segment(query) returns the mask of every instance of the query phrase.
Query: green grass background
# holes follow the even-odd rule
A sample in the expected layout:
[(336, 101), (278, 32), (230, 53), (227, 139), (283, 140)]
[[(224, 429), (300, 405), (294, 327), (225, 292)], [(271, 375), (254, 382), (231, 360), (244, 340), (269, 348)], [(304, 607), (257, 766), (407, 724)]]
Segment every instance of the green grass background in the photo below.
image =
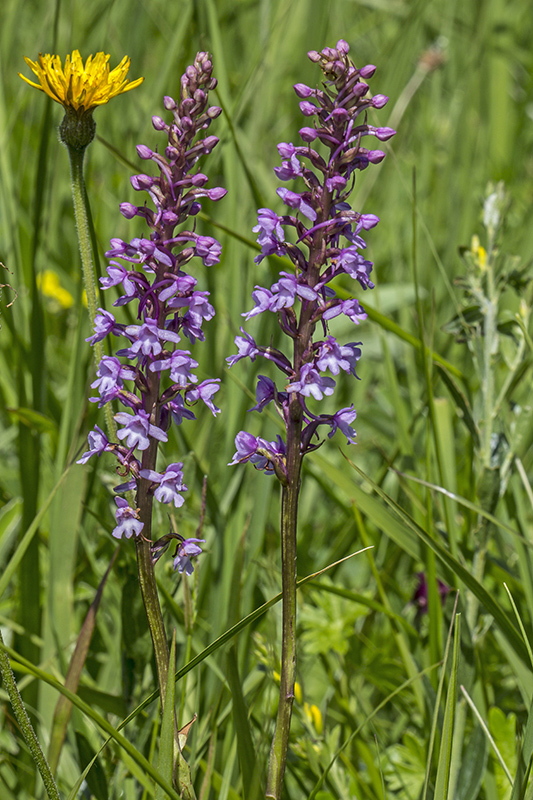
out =
[[(117, 212), (120, 201), (137, 202), (128, 177), (147, 166), (136, 157), (135, 145), (162, 143), (150, 122), (153, 114), (163, 115), (162, 96), (178, 94), (179, 76), (201, 48), (212, 53), (219, 85), (213, 100), (225, 109), (212, 128), (222, 142), (201, 168), (229, 193), (222, 202), (205, 205), (201, 229), (220, 238), (224, 248), (220, 265), (199, 272), (199, 282), (210, 291), (218, 316), (207, 326), (207, 343), (195, 349), (202, 377), (222, 377), (218, 419), (204, 412), (172, 434), (164, 459), (185, 461), (188, 501), (173, 520), (184, 537), (196, 535), (204, 474), (208, 476), (205, 525), (206, 550), (189, 582), (158, 565), (162, 602), (169, 629), (176, 626), (178, 671), (198, 657), (175, 685), (181, 722), (198, 713), (186, 750), (199, 798), (253, 798), (257, 781), (262, 785), (276, 708), (279, 661), (279, 604), (251, 620), (218, 646), (205, 649), (279, 591), (279, 492), (275, 482), (248, 466), (228, 468), (236, 433), (243, 428), (271, 438), (280, 430), (274, 415), (250, 415), (258, 366), (241, 362), (228, 373), (225, 364), (255, 284), (273, 282), (279, 263), (254, 264), (256, 208), (281, 206), (275, 192), (278, 141), (295, 141), (302, 119), (292, 84), (319, 82), (319, 72), (305, 54), (345, 38), (357, 65), (377, 64), (371, 91), (389, 95), (389, 105), (369, 121), (398, 128), (384, 163), (359, 175), (353, 197), (354, 208), (381, 216), (381, 224), (366, 236), (378, 287), (360, 297), (372, 312), (359, 328), (336, 326), (336, 335), (364, 341), (358, 382), (344, 380), (335, 401), (357, 406), (358, 446), (347, 448), (340, 434), (307, 459), (301, 496), (298, 575), (305, 577), (367, 546), (373, 547), (303, 585), (299, 594), (299, 681), (286, 783), (286, 798), (504, 800), (526, 797), (533, 736), (531, 635), (533, 622), (531, 344), (530, 334), (533, 173), (533, 23), (528, 1), (223, 0), (41, 3), (5, 0), (0, 31), (0, 260), (5, 266), (2, 291), (0, 342), (0, 622), (20, 687), (46, 751), (59, 693), (35, 668), (63, 683), (77, 635), (113, 554), (113, 465), (103, 458), (85, 467), (72, 465), (90, 429), (104, 418), (87, 400), (93, 373), (70, 191), (67, 153), (55, 137), (63, 109), (16, 77), (39, 52), (111, 53), (111, 65), (131, 56), (130, 78), (145, 77), (143, 86), (95, 111), (98, 135), (86, 158), (86, 177), (101, 263), (110, 238), (145, 235), (139, 221), (127, 221)], [(155, 690), (156, 682), (131, 545), (125, 542), (107, 579), (78, 693), (87, 706), (74, 707), (56, 777), (66, 798), (107, 736), (101, 720), (114, 728)], [(78, 796), (102, 799), (152, 797), (155, 790), (141, 757), (157, 764), (159, 716), (154, 700), (122, 731), (134, 748), (129, 753), (114, 739), (103, 751)], [(0, 738), (0, 796), (6, 800), (44, 796), (3, 692)], [(503, 180), (505, 198), (493, 249), (483, 222), (483, 201)], [(39, 290), (37, 276), (50, 269), (74, 300), (69, 310)], [(429, 614), (419, 614), (411, 601), (421, 571), (429, 577)], [(491, 289), (469, 250), (474, 234), (489, 251)], [(460, 592), (455, 613), (455, 590), (440, 608), (436, 578)], [(262, 342), (273, 336), (265, 320), (246, 327)], [(170, 523), (162, 513), (156, 525), (163, 536)], [(478, 295), (464, 293), (463, 275)], [(454, 493), (445, 495), (411, 477)]]

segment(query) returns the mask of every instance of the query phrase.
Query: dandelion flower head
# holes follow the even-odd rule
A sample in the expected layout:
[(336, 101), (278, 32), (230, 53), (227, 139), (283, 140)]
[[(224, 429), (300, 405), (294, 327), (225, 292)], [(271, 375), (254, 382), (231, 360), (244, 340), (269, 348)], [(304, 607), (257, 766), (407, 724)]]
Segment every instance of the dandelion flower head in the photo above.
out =
[(31, 81), (19, 72), (19, 76), (28, 84), (42, 91), (64, 107), (67, 112), (73, 112), (79, 117), (98, 106), (105, 104), (111, 99), (140, 85), (145, 78), (141, 78), (129, 82), (126, 78), (130, 65), (130, 58), (125, 56), (116, 68), (109, 70), (109, 55), (99, 51), (94, 58), (91, 54), (84, 63), (78, 50), (74, 50), (71, 55), (66, 56), (64, 68), (58, 55), (40, 54), (37, 62), (25, 57), (25, 61), (38, 79), (38, 83)]

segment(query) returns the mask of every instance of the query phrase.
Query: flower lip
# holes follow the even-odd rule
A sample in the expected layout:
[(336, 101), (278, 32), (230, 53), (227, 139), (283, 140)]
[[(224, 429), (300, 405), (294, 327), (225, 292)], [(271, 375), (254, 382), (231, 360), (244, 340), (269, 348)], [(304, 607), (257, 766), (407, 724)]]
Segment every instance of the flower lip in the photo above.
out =
[(65, 110), (73, 111), (80, 116), (100, 105), (106, 104), (109, 100), (118, 95), (137, 87), (145, 78), (140, 78), (130, 82), (126, 78), (132, 60), (126, 55), (114, 70), (109, 69), (109, 56), (99, 51), (94, 57), (90, 55), (84, 63), (78, 50), (74, 50), (71, 55), (66, 55), (64, 67), (58, 55), (40, 54), (37, 62), (25, 57), (25, 61), (40, 82), (33, 82), (19, 72), (19, 76), (29, 85), (42, 91), (56, 101), (64, 106)]

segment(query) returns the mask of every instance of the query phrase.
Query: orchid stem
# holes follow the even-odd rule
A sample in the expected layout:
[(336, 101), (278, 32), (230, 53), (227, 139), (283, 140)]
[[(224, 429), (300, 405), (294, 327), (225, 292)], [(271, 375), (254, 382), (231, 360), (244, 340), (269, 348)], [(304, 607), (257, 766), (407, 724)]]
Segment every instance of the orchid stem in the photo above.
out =
[(279, 701), (275, 731), (270, 753), (267, 782), (266, 798), (279, 800), (281, 796), (286, 765), (296, 676), (296, 637), (297, 583), (296, 574), (297, 546), (297, 519), (301, 461), (300, 451), (301, 429), (301, 420), (296, 420), (288, 427), (287, 470), (289, 482), (282, 490), (281, 540), (282, 582), (282, 646)]
[(164, 703), (168, 673), (169, 655), (168, 643), (161, 610), (157, 589), (149, 542), (141, 537), (137, 537), (136, 544), (139, 580), (141, 592), (149, 626), (155, 656), (162, 707)]

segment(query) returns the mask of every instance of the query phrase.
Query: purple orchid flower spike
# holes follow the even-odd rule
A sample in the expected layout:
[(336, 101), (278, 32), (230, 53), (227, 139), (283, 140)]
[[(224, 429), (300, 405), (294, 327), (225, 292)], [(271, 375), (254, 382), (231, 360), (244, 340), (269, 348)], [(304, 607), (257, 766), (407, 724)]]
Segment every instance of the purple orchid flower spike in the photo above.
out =
[(374, 127), (368, 123), (368, 111), (380, 109), (388, 102), (384, 95), (370, 96), (367, 80), (376, 72), (372, 64), (358, 69), (349, 58), (349, 45), (340, 39), (335, 47), (308, 53), (310, 59), (321, 66), (324, 78), (321, 89), (298, 84), (294, 87), (306, 123), (300, 130), (301, 145), (286, 141), (277, 146), (283, 163), (274, 170), (278, 180), (291, 182), (291, 188), (279, 187), (276, 192), (286, 208), (283, 216), (269, 208), (260, 208), (255, 228), (262, 253), (254, 259), (257, 264), (273, 254), (293, 264), (291, 271), (286, 266), (271, 287), (255, 286), (252, 296), (255, 306), (243, 315), (248, 322), (265, 313), (274, 314), (288, 341), (287, 353), (258, 344), (243, 328), (235, 340), (238, 352), (226, 358), (230, 368), (245, 357), (253, 361), (259, 356), (273, 362), (281, 373), (281, 384), (260, 374), (253, 411), (261, 412), (272, 402), (283, 421), (284, 435), (272, 443), (241, 430), (235, 438), (236, 451), (230, 465), (249, 462), (267, 474), (275, 474), (282, 484), (282, 544), (283, 640), (279, 707), (270, 760), (266, 797), (281, 798), (294, 693), (296, 652), (296, 530), (302, 459), (326, 441), (320, 434), (324, 425), (329, 438), (340, 428), (348, 444), (354, 443), (356, 411), (353, 405), (330, 413), (328, 407), (342, 372), (358, 378), (355, 367), (361, 356), (360, 342), (340, 343), (329, 329), (342, 314), (356, 326), (367, 317), (357, 298), (339, 299), (330, 284), (335, 278), (348, 275), (362, 291), (375, 287), (371, 279), (373, 264), (363, 255), (366, 244), (361, 234), (375, 227), (379, 217), (354, 211), (347, 202), (357, 173), (384, 159), (384, 151), (364, 147), (369, 136), (385, 142), (396, 133), (389, 127)]
[[(102, 407), (115, 399), (126, 408), (113, 415), (118, 425), (117, 442), (111, 442), (98, 426), (89, 436), (89, 449), (78, 462), (85, 463), (94, 455), (110, 452), (118, 459), (122, 481), (115, 489), (116, 493), (136, 492), (135, 509), (123, 498), (117, 497), (115, 537), (151, 543), (153, 502), (182, 506), (186, 489), (181, 462), (170, 463), (165, 469), (156, 469), (158, 446), (167, 442), (170, 425), (196, 419), (190, 407), (200, 400), (216, 415), (220, 412), (212, 400), (219, 387), (219, 378), (200, 380), (195, 371), (199, 366), (186, 345), (204, 341), (204, 324), (216, 314), (206, 291), (200, 291), (190, 268), (200, 261), (207, 268), (219, 263), (222, 247), (213, 237), (197, 233), (195, 224), (188, 221), (200, 211), (202, 197), (217, 201), (227, 193), (220, 187), (209, 188), (209, 177), (198, 169), (198, 163), (216, 147), (218, 138), (207, 133), (212, 121), (218, 117), (222, 109), (208, 104), (208, 93), (216, 87), (210, 55), (200, 52), (181, 78), (180, 99), (164, 98), (166, 120), (158, 116), (152, 118), (153, 127), (164, 135), (165, 143), (156, 151), (142, 144), (137, 146), (137, 155), (145, 162), (144, 172), (131, 178), (133, 189), (147, 194), (150, 204), (125, 202), (120, 209), (124, 217), (149, 228), (128, 241), (113, 237), (106, 255), (110, 259), (106, 277), (101, 279), (102, 290), (118, 289), (119, 295), (113, 304), (118, 311), (123, 304), (136, 309), (135, 324), (121, 324), (113, 313), (100, 309), (96, 317), (93, 335), (87, 339), (92, 345), (108, 337), (123, 343), (112, 356), (102, 357), (92, 386), (100, 395), (91, 399)], [(173, 568), (188, 575), (192, 572), (191, 558), (201, 553), (196, 540), (180, 540)], [(162, 544), (155, 549), (161, 556)]]
[[(384, 142), (396, 133), (387, 127), (375, 128), (367, 122), (368, 110), (382, 108), (389, 98), (380, 94), (371, 98), (366, 80), (374, 75), (375, 67), (370, 65), (357, 69), (348, 56), (350, 47), (341, 39), (335, 48), (309, 52), (309, 58), (320, 65), (326, 79), (321, 89), (298, 84), (294, 87), (303, 115), (314, 123), (313, 127), (306, 125), (299, 131), (304, 144), (281, 143), (278, 148), (283, 164), (274, 170), (279, 180), (303, 183), (303, 190), (280, 188), (276, 191), (290, 212), (281, 217), (273, 210), (264, 207), (258, 211), (258, 223), (254, 228), (262, 251), (256, 262), (270, 255), (285, 256), (292, 261), (294, 272), (282, 271), (271, 288), (256, 286), (252, 294), (256, 306), (243, 315), (248, 320), (266, 312), (276, 313), (282, 330), (293, 341), (293, 358), (289, 363), (282, 353), (257, 345), (253, 337), (242, 329), (235, 341), (239, 352), (227, 358), (229, 367), (246, 356), (253, 361), (258, 356), (274, 361), (283, 374), (284, 384), (278, 388), (272, 381), (266, 400), (265, 375), (259, 378), (257, 411), (261, 411), (267, 402), (274, 399), (288, 429), (288, 421), (295, 413), (299, 419), (300, 458), (317, 447), (319, 428), (326, 425), (330, 438), (339, 427), (350, 444), (354, 442), (355, 432), (351, 425), (356, 415), (354, 406), (331, 413), (314, 413), (308, 406), (308, 401), (322, 402), (333, 395), (337, 384), (333, 377), (343, 371), (357, 377), (355, 366), (361, 355), (360, 343), (340, 344), (331, 333), (320, 340), (314, 339), (317, 332), (327, 333), (330, 321), (342, 315), (357, 325), (367, 316), (356, 298), (345, 300), (338, 298), (329, 283), (341, 274), (349, 275), (364, 290), (374, 288), (370, 277), (373, 265), (363, 254), (366, 245), (360, 234), (376, 226), (379, 220), (377, 215), (352, 211), (348, 203), (354, 175), (384, 158), (384, 153), (363, 148), (364, 137), (373, 136)], [(242, 458), (243, 437), (236, 439), (237, 450), (232, 465), (249, 459), (258, 469), (264, 469), (264, 458)], [(290, 228), (295, 230), (297, 244), (291, 244)], [(321, 143), (325, 152), (321, 154), (314, 148)]]
[[(79, 464), (110, 451), (118, 459), (121, 482), (114, 490), (117, 495), (134, 493), (135, 498), (115, 497), (116, 524), (111, 535), (135, 546), (140, 589), (150, 629), (162, 702), (167, 693), (170, 653), (155, 575), (155, 566), (174, 539), (173, 570), (187, 577), (194, 572), (193, 560), (200, 555), (202, 538), (185, 538), (175, 532), (159, 538), (153, 536), (152, 523), (154, 504), (173, 504), (176, 509), (182, 506), (186, 489), (182, 463), (168, 458), (166, 469), (156, 463), (160, 446), (168, 442), (170, 425), (196, 419), (189, 406), (202, 401), (215, 417), (219, 412), (213, 398), (219, 388), (219, 378), (201, 378), (195, 373), (199, 365), (190, 348), (205, 340), (204, 325), (216, 315), (207, 291), (201, 290), (193, 273), (195, 265), (210, 268), (219, 263), (222, 247), (215, 238), (198, 233), (196, 220), (203, 197), (217, 202), (227, 193), (222, 187), (209, 187), (209, 179), (198, 167), (218, 144), (218, 138), (207, 131), (222, 109), (208, 104), (209, 92), (217, 86), (209, 54), (200, 52), (181, 78), (179, 99), (164, 97), (165, 117), (153, 116), (152, 126), (165, 137), (157, 151), (141, 144), (137, 146), (137, 154), (145, 163), (145, 172), (131, 177), (132, 189), (147, 194), (147, 202), (136, 205), (128, 201), (121, 205), (122, 216), (145, 229), (128, 241), (113, 237), (106, 255), (109, 260), (106, 276), (101, 279), (101, 290), (118, 292), (113, 313), (93, 307), (94, 333), (87, 339), (97, 352), (103, 353), (101, 342), (108, 337), (120, 342), (112, 355), (98, 356), (97, 379), (91, 384), (99, 395), (89, 399), (107, 408), (108, 437), (97, 427), (89, 436), (89, 449), (82, 455)], [(175, 785), (182, 797), (195, 797), (189, 770), (179, 743), (174, 752)], [(116, 321), (121, 306), (128, 306), (128, 322)], [(119, 401), (126, 410), (111, 411), (108, 403)], [(206, 509), (204, 496), (199, 529)]]

